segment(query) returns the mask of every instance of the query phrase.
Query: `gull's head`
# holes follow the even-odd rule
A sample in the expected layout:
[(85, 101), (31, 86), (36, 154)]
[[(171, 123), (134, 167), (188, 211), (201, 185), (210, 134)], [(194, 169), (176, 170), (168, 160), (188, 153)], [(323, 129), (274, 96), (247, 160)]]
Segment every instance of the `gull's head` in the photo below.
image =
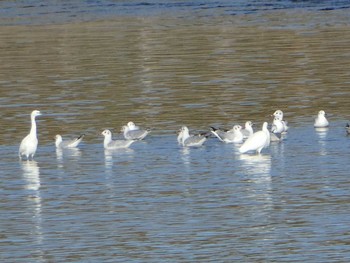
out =
[(121, 131), (124, 132), (129, 130), (129, 127), (126, 125), (122, 126), (122, 127)]
[(318, 112), (319, 117), (320, 116), (326, 116), (326, 115), (325, 111), (321, 110)]
[(112, 135), (110, 130), (106, 129), (107, 130), (104, 130), (101, 134), (106, 137), (108, 137)]
[(239, 125), (234, 125), (233, 128), (235, 131), (239, 131), (243, 128)]
[(277, 117), (281, 117), (279, 118), (283, 119), (283, 112), (280, 110), (276, 110), (273, 115), (273, 116)]
[(245, 124), (245, 127), (248, 128), (253, 126), (253, 123), (251, 121), (247, 121)]
[(34, 110), (33, 112), (32, 110), (31, 116), (34, 117), (42, 115), (40, 111), (38, 110)]
[(188, 126), (182, 126), (181, 131), (184, 132), (189, 132), (188, 128), (186, 127)]
[(127, 123), (127, 126), (132, 129), (132, 128), (136, 128), (134, 127), (136, 126), (134, 122), (131, 121)]

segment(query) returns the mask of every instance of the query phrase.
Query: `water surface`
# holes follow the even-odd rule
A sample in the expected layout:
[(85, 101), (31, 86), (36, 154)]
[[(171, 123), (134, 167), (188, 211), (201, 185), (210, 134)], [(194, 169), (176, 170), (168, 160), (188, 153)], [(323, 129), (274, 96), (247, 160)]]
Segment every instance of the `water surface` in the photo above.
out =
[[(317, 3), (313, 1), (234, 1), (149, 2), (127, 1), (69, 1), (59, 4), (48, 1), (1, 1), (0, 96), (2, 115), (0, 120), (1, 168), (0, 259), (5, 262), (151, 262), (159, 261), (186, 262), (301, 262), (346, 262), (350, 258), (348, 221), (349, 215), (349, 137), (345, 135), (345, 125), (348, 120), (350, 34), (347, 2), (339, 1)], [(291, 129), (281, 143), (274, 143), (260, 155), (239, 155), (237, 145), (224, 144), (211, 137), (202, 148), (189, 149), (177, 145), (176, 132), (183, 124), (188, 125), (191, 131), (207, 131), (212, 126), (228, 128), (252, 119), (258, 130), (264, 121), (272, 121), (271, 115), (277, 108), (284, 111)], [(119, 139), (121, 126), (131, 120), (143, 127), (152, 127), (152, 132), (144, 141), (135, 143), (127, 150), (110, 152), (103, 149), (101, 131), (109, 127)], [(29, 114), (35, 108), (45, 113), (38, 118), (39, 147), (34, 162), (20, 162), (17, 157), (18, 145), (29, 130)], [(84, 142), (78, 150), (55, 150), (53, 139), (58, 132), (66, 139), (85, 132)], [(320, 109), (327, 111), (331, 125), (328, 130), (318, 131), (312, 127), (313, 119)]]

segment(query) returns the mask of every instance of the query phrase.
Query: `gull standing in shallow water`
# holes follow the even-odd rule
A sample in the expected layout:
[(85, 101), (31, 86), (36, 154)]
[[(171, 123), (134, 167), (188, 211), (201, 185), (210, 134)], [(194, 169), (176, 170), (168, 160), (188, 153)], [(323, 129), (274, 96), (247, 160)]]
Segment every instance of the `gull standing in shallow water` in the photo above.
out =
[(234, 125), (232, 129), (227, 131), (222, 131), (222, 130), (211, 127), (211, 133), (215, 135), (220, 141), (227, 143), (242, 143), (243, 141), (243, 136), (242, 131), (241, 133), (242, 127), (239, 125)]
[(37, 134), (36, 120), (35, 119), (36, 117), (41, 115), (40, 111), (36, 110), (33, 110), (31, 114), (31, 127), (30, 132), (22, 141), (19, 148), (19, 158), (22, 159), (22, 156), (26, 156), (27, 160), (31, 159), (33, 160), (35, 153), (36, 152), (38, 143)]
[(82, 140), (85, 135), (83, 134), (76, 138), (72, 140), (64, 141), (63, 140), (61, 135), (57, 134), (55, 137), (55, 142), (56, 148), (73, 148), (77, 147)]
[(141, 140), (145, 138), (150, 132), (150, 130), (134, 129), (130, 129), (130, 126), (128, 125), (124, 125), (122, 128), (123, 134), (125, 139), (128, 140)]
[(190, 147), (195, 146), (200, 146), (206, 141), (207, 137), (206, 135), (200, 135), (202, 134), (196, 135), (191, 135), (189, 134), (189, 130), (186, 126), (182, 126), (182, 127), (178, 136), (178, 141), (182, 146), (186, 146)]
[(280, 133), (278, 134), (285, 132), (285, 127), (283, 123), (283, 122), (280, 117), (276, 116), (275, 116), (272, 124), (271, 131), (273, 133)]
[(112, 134), (110, 130), (105, 130), (100, 134), (104, 135), (104, 148), (108, 150), (112, 150), (116, 149), (127, 148), (135, 141), (133, 140), (112, 140)]
[(267, 127), (268, 127), (268, 123), (264, 122), (263, 126), (261, 131), (258, 131), (248, 138), (239, 149), (240, 154), (241, 153), (245, 153), (251, 151), (255, 151), (260, 154), (261, 150), (264, 148), (269, 146), (270, 142), (270, 133)]
[(244, 139), (250, 138), (249, 137), (254, 133), (253, 128), (253, 123), (251, 121), (247, 121), (245, 124), (245, 128), (240, 131), (242, 132)]
[(279, 110), (276, 110), (273, 115), (274, 117), (278, 117), (277, 118), (281, 123), (283, 127), (283, 129), (281, 133), (283, 133), (287, 132), (288, 128), (289, 130), (288, 123), (288, 122), (284, 120), (283, 119), (283, 115), (284, 117), (283, 111)]
[(327, 119), (326, 120), (326, 115), (325, 111), (322, 110), (318, 112), (318, 115), (315, 120), (314, 125), (315, 128), (324, 128), (329, 126), (329, 123)]

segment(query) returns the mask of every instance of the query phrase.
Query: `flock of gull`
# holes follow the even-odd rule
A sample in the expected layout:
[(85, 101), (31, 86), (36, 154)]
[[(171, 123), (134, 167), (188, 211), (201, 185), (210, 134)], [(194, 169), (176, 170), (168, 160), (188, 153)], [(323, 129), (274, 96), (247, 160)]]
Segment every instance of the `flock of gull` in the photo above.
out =
[[(270, 145), (270, 142), (281, 141), (281, 134), (288, 132), (288, 124), (283, 118), (283, 112), (280, 110), (276, 110), (273, 115), (274, 118), (270, 130), (268, 128), (268, 123), (264, 122), (260, 131), (253, 132), (253, 122), (247, 121), (244, 128), (239, 125), (234, 125), (232, 129), (228, 130), (224, 130), (211, 127), (210, 133), (191, 135), (187, 126), (182, 126), (178, 133), (177, 140), (179, 144), (185, 147), (197, 147), (202, 145), (212, 133), (215, 136), (221, 141), (225, 143), (234, 143), (240, 145), (239, 152), (242, 153), (255, 152), (259, 154), (262, 150)], [(124, 140), (113, 140), (111, 131), (106, 129), (101, 133), (104, 137), (103, 145), (106, 150), (113, 150), (127, 148), (134, 142), (145, 138), (150, 133), (150, 129), (142, 129), (134, 123), (130, 121), (122, 129)], [(35, 110), (31, 112), (31, 127), (30, 132), (22, 141), (19, 148), (19, 157), (21, 160), (24, 156), (28, 160), (32, 160), (36, 152), (38, 143), (36, 121), (36, 117), (41, 115), (41, 111)], [(56, 135), (55, 140), (55, 144), (57, 148), (76, 148), (82, 140), (85, 135), (81, 135), (73, 140), (63, 141), (62, 135)], [(321, 109), (315, 119), (314, 124), (314, 128), (325, 128), (330, 125), (326, 117), (326, 113)], [(350, 134), (350, 125), (347, 123), (346, 130), (347, 134)]]

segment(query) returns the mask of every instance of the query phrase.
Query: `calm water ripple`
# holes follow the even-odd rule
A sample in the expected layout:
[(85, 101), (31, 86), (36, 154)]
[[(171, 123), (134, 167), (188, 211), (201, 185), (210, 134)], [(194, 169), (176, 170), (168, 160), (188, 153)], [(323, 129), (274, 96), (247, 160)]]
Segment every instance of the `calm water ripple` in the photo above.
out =
[[(1, 142), (0, 261), (5, 262), (311, 262), (348, 262), (350, 258), (350, 232), (348, 226), (350, 206), (349, 153), (350, 137), (345, 135), (345, 126), (349, 119), (350, 47), (348, 1), (145, 1), (0, 1), (1, 62), (0, 66)], [(259, 130), (263, 121), (272, 121), (271, 114), (277, 109), (283, 109), (291, 129), (281, 143), (273, 143), (259, 155), (239, 155), (237, 145), (224, 144), (211, 137), (201, 148), (182, 148), (177, 144), (176, 131), (183, 125), (188, 125), (191, 131), (208, 131), (210, 126), (228, 128), (251, 119)], [(130, 120), (153, 130), (144, 141), (136, 142), (128, 150), (108, 151), (103, 150), (101, 131), (106, 128), (112, 129), (115, 138), (121, 138), (120, 127)], [(38, 118), (39, 147), (34, 162), (18, 161), (18, 144), (30, 129), (29, 113), (36, 108), (44, 114)], [(58, 132), (67, 138), (86, 133), (80, 149), (55, 150), (53, 139)], [(321, 108), (327, 112), (331, 125), (327, 130), (315, 130), (312, 125), (314, 116)]]

